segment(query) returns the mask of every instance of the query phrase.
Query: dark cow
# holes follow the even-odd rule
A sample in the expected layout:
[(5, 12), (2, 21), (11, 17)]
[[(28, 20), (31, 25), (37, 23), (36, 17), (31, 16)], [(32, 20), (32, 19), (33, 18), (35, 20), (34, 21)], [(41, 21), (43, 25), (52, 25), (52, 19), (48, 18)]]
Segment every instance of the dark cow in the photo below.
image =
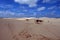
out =
[(37, 25), (38, 24), (43, 22), (43, 20), (36, 20)]
[(29, 19), (26, 19), (26, 21), (29, 21)]

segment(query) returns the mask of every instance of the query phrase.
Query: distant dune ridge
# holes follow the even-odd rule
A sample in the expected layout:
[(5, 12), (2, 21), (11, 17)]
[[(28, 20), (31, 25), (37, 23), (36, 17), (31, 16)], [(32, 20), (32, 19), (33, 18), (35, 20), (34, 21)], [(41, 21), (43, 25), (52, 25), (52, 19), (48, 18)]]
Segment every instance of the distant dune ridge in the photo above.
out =
[(60, 40), (60, 18), (48, 18), (44, 17), (42, 18), (1, 18), (0, 21), (0, 40)]

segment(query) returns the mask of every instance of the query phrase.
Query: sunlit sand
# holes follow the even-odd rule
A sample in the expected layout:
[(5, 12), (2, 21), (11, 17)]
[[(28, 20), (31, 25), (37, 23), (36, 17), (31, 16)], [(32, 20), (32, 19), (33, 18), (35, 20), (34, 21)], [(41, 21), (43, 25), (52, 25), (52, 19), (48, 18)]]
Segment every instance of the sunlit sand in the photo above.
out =
[[(40, 19), (36, 18), (1, 18), (0, 21), (0, 40), (60, 40), (60, 18), (48, 18), (44, 17), (42, 18), (38, 18)], [(39, 21), (37, 23), (36, 19), (37, 20)], [(41, 22), (41, 20), (42, 20), (42, 21)]]

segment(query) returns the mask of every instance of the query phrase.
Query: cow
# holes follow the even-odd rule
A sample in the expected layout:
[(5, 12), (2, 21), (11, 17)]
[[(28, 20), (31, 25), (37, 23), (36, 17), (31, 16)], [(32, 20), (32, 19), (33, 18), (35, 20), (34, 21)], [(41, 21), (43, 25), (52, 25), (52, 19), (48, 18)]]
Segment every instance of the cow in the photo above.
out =
[(43, 20), (36, 20), (36, 23), (39, 24), (43, 22)]

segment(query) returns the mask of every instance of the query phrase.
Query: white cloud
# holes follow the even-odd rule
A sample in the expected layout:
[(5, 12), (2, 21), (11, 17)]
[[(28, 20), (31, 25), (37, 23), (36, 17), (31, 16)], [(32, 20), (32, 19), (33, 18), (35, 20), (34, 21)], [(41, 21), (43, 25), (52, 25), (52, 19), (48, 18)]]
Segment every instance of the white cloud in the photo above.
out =
[(22, 11), (27, 12), (29, 10), (24, 10)]
[(33, 4), (29, 5), (29, 7), (34, 7), (38, 5), (36, 4)]
[(15, 13), (10, 11), (0, 11), (0, 15), (3, 15), (1, 16), (6, 15), (15, 15)]
[(47, 9), (55, 9), (56, 7), (57, 6), (52, 6)]
[(55, 10), (52, 11), (45, 14), (48, 15), (54, 16), (56, 12)]
[(12, 5), (8, 5), (0, 4), (0, 8), (13, 8), (13, 6)]
[(57, 0), (43, 0), (42, 3), (53, 3), (57, 2)]
[(26, 4), (30, 6), (28, 7), (33, 7), (37, 5), (38, 4), (36, 4), (38, 0), (13, 0), (16, 2), (20, 4)]
[(24, 16), (24, 13), (18, 13), (17, 16)]
[(42, 11), (46, 9), (46, 7), (40, 7), (36, 10), (38, 11)]
[(9, 11), (0, 11), (0, 17), (24, 17), (25, 16), (24, 13), (17, 13)]
[(43, 3), (48, 3), (52, 0), (43, 0)]

